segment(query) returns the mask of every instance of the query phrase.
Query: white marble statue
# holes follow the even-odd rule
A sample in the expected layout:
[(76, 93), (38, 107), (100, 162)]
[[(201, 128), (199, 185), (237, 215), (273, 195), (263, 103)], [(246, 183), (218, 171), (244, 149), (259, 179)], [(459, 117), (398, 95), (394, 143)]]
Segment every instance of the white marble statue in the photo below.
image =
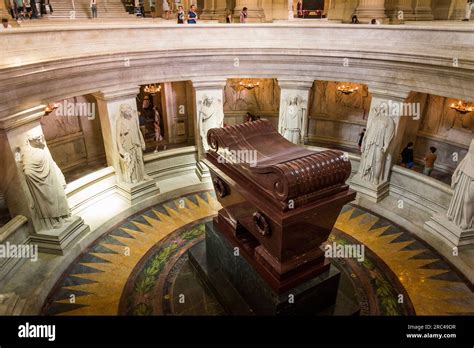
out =
[(369, 120), (366, 133), (363, 139), (361, 150), (362, 152), (360, 165), (358, 174), (361, 179), (368, 181), (377, 186), (383, 179), (385, 162), (387, 155), (387, 150), (394, 135), (395, 129), (395, 124), (392, 118), (389, 117), (386, 105), (380, 104), (378, 107), (374, 108), (374, 114), (373, 118)]
[(296, 144), (301, 143), (301, 135), (303, 123), (304, 111), (303, 106), (305, 105), (305, 101), (301, 97), (297, 96), (291, 96), (287, 98), (287, 99), (281, 111), (280, 133), (288, 140)]
[(116, 135), (120, 166), (122, 173), (122, 180), (128, 183), (137, 183), (147, 179), (143, 158), (143, 150), (145, 150), (145, 142), (139, 127), (139, 121), (132, 108), (129, 104), (120, 104), (120, 114), (117, 120)]
[(451, 185), (454, 191), (447, 213), (447, 218), (463, 230), (474, 228), (474, 140), (472, 140), (468, 152), (464, 158), (459, 164), (452, 177), (452, 181)]
[(198, 115), (198, 119), (200, 127), (200, 134), (204, 151), (209, 151), (209, 146), (207, 142), (207, 133), (211, 128), (215, 128), (222, 127), (223, 125), (224, 116), (222, 108), (220, 104), (222, 100), (214, 100), (214, 98), (204, 95), (201, 101), (198, 101), (200, 105)]
[(32, 197), (31, 207), (36, 213), (39, 218), (43, 220), (45, 228), (58, 228), (62, 226), (64, 222), (68, 220), (70, 213), (66, 195), (64, 190), (66, 186), (65, 179), (61, 171), (53, 159), (45, 143), (43, 135), (38, 132), (27, 133), (26, 143), (20, 150), (21, 157), (20, 158), (27, 185)]

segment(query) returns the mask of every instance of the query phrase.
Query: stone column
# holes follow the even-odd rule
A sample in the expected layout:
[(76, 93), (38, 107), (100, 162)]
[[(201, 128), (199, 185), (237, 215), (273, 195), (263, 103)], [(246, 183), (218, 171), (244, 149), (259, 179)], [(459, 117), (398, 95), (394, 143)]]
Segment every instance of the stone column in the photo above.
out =
[(226, 22), (226, 11), (227, 7), (226, 0), (204, 0), (204, 8), (200, 17), (201, 19), (206, 20), (217, 20), (220, 22)]
[(434, 18), (431, 7), (431, 0), (417, 0), (415, 1), (415, 5), (414, 12), (415, 20), (427, 20), (431, 21), (435, 19)]
[(8, 7), (6, 5), (6, 0), (0, 0), (0, 18), (11, 18), (8, 12)]
[(236, 0), (236, 3), (233, 14), (233, 19), (234, 23), (239, 23), (240, 17), (240, 13), (244, 7), (248, 7), (248, 22), (265, 22), (265, 16), (264, 11), (262, 5), (262, 0)]
[(202, 80), (196, 79), (191, 81), (194, 87), (195, 111), (195, 133), (196, 145), (198, 152), (198, 158), (196, 172), (201, 181), (206, 181), (210, 179), (209, 169), (200, 160), (204, 157), (208, 147), (206, 136), (207, 136), (207, 131), (211, 128), (223, 126), (224, 116), (223, 104), (224, 98), (223, 91), (226, 83), (226, 79)]
[(415, 105), (405, 103), (405, 100), (408, 96), (408, 92), (399, 92), (385, 91), (373, 89), (369, 87), (369, 91), (372, 96), (371, 103), (363, 145), (360, 164), (358, 173), (354, 175), (351, 181), (351, 187), (356, 190), (359, 194), (372, 201), (377, 202), (381, 200), (389, 194), (389, 179), (391, 167), (396, 163), (401, 150), (405, 127), (408, 117), (417, 117), (415, 114), (417, 110)]
[[(287, 139), (297, 144), (304, 144), (307, 140), (308, 108), (309, 93), (313, 84), (313, 80), (294, 80), (279, 78), (278, 83), (280, 87), (280, 101), (278, 131)], [(298, 120), (295, 119), (296, 112)]]
[(396, 24), (400, 24), (405, 22), (403, 21), (415, 20), (415, 16), (414, 16), (412, 4), (412, 0), (386, 0), (385, 4), (386, 10), (386, 14), (389, 18), (391, 23)]
[(371, 19), (377, 19), (382, 23), (387, 22), (387, 17), (385, 13), (385, 0), (360, 0), (355, 12), (358, 18), (361, 23), (370, 23)]
[[(139, 86), (131, 86), (127, 87), (105, 89), (94, 95), (97, 101), (107, 161), (108, 165), (113, 166), (116, 172), (118, 192), (132, 204), (148, 197), (159, 193), (159, 189), (154, 180), (146, 175), (143, 160), (143, 149), (136, 143), (141, 143), (140, 135), (143, 138), (139, 129), (137, 134), (137, 128), (139, 123), (137, 110), (136, 97), (139, 92)], [(130, 134), (120, 136), (120, 123), (123, 118), (125, 113), (131, 113), (131, 121), (127, 121), (131, 129)], [(132, 141), (136, 146), (131, 151), (118, 145), (121, 139), (126, 142), (129, 142), (125, 137), (132, 136), (133, 133), (134, 138)], [(134, 168), (132, 175), (130, 168)]]
[(40, 119), (44, 114), (45, 105), (41, 105), (22, 112), (17, 113), (0, 122), (0, 145), (2, 164), (0, 171), (0, 188), (4, 193), (7, 206), (12, 217), (23, 216), (27, 218), (29, 223), (29, 243), (38, 245), (38, 249), (43, 252), (57, 254), (62, 254), (73, 245), (75, 241), (88, 232), (89, 228), (80, 216), (71, 216), (65, 190), (66, 183), (62, 174), (52, 158), (44, 139), (43, 133), (40, 123)]

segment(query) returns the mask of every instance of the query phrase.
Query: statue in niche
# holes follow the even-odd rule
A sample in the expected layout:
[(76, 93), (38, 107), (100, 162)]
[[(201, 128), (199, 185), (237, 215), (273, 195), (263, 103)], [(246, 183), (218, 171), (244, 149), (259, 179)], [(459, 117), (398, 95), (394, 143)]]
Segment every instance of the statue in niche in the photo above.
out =
[(46, 145), (43, 134), (39, 134), (29, 133), (27, 137), (26, 143), (22, 148), (17, 150), (19, 162), (20, 162), (25, 176), (26, 182), (32, 197), (31, 208), (35, 211), (37, 215), (44, 223), (44, 227), (48, 229), (61, 228), (65, 222), (69, 221), (70, 211), (65, 193), (66, 181), (61, 171), (53, 159)]
[(287, 99), (281, 111), (280, 134), (288, 140), (296, 144), (301, 143), (301, 133), (303, 121), (304, 113), (304, 109), (305, 101), (299, 96), (291, 96), (287, 98)]
[(145, 149), (145, 142), (142, 134), (140, 130), (138, 117), (134, 116), (132, 107), (128, 104), (120, 104), (120, 115), (117, 121), (116, 135), (120, 166), (122, 173), (122, 180), (128, 183), (137, 183), (141, 181), (149, 179), (145, 171), (143, 156), (143, 152)]
[(221, 100), (214, 100), (214, 98), (204, 95), (202, 99), (199, 103), (198, 120), (200, 128), (200, 134), (204, 151), (209, 151), (209, 146), (207, 142), (207, 133), (209, 129), (223, 126), (224, 116), (223, 111), (221, 106), (220, 108)]
[(368, 181), (376, 185), (383, 180), (385, 162), (387, 155), (387, 150), (394, 135), (395, 131), (395, 125), (393, 120), (389, 117), (387, 105), (380, 104), (378, 107), (374, 108), (374, 116), (372, 120), (369, 119), (370, 123), (367, 127), (367, 131), (364, 137), (361, 148), (362, 153), (360, 165), (358, 173), (361, 179)]
[(472, 140), (468, 152), (464, 158), (459, 164), (452, 177), (452, 181), (451, 185), (454, 191), (447, 213), (447, 218), (463, 230), (474, 228), (474, 147), (474, 140)]

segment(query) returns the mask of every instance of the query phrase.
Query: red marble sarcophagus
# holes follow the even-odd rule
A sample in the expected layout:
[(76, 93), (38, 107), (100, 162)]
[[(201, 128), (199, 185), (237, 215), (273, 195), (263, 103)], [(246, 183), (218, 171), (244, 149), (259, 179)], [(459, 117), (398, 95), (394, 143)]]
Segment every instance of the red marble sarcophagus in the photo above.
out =
[(210, 149), (206, 155), (205, 163), (209, 166), (216, 194), (222, 207), (214, 221), (217, 227), (267, 282), (275, 292), (281, 293), (327, 271), (330, 265), (320, 247), (327, 239), (343, 206), (355, 198), (355, 194), (345, 183), (351, 172), (351, 163), (342, 152), (331, 150), (315, 152), (289, 142), (276, 131), (269, 121), (261, 120), (233, 126), (208, 130), (207, 138)]

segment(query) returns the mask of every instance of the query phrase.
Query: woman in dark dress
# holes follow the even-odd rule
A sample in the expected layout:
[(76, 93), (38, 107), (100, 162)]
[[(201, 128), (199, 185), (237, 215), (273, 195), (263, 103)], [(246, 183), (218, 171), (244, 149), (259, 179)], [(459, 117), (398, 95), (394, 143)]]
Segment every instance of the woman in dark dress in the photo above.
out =
[(197, 17), (198, 17), (196, 12), (195, 11), (195, 5), (191, 5), (190, 9), (188, 13), (188, 18), (187, 20), (188, 24), (196, 24), (197, 22)]

